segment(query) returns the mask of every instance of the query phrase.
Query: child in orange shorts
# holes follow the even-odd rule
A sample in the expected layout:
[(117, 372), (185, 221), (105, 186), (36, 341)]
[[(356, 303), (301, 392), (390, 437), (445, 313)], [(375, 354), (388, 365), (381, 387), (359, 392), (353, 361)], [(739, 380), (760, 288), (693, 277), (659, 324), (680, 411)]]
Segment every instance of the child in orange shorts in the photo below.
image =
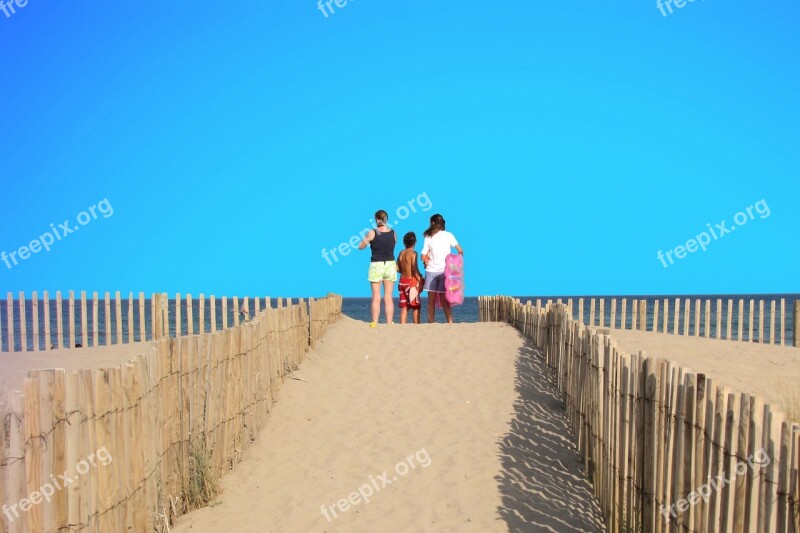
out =
[(407, 323), (408, 308), (412, 310), (413, 318), (413, 323), (420, 324), (421, 293), (424, 279), (421, 274), (418, 267), (418, 256), (414, 248), (416, 241), (416, 236), (414, 232), (409, 232), (403, 237), (403, 242), (406, 248), (398, 255), (397, 266), (401, 276), (398, 287), (400, 294), (400, 324)]

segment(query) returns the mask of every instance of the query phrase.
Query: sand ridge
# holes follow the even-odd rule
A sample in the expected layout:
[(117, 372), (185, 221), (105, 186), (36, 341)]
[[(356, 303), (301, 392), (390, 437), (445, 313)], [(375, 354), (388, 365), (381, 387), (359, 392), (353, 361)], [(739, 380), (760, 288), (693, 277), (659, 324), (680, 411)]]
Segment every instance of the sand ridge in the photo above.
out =
[[(510, 326), (498, 323), (411, 325), (382, 325), (371, 330), (366, 324), (346, 317), (333, 326), (295, 374), (280, 391), (268, 425), (237, 467), (222, 479), (223, 493), (215, 506), (198, 510), (181, 518), (173, 531), (199, 533), (225, 531), (249, 532), (362, 531), (596, 531), (604, 529), (597, 506), (569, 438), (561, 404), (550, 388), (549, 376), (530, 345)], [(378, 487), (366, 502), (362, 499), (342, 512), (336, 504), (367, 484)]]
[(619, 347), (629, 353), (645, 352), (649, 356), (672, 360), (697, 373), (703, 373), (737, 392), (760, 395), (780, 409), (789, 394), (798, 395), (800, 379), (800, 349), (794, 347), (707, 338), (630, 330), (610, 329), (610, 336), (617, 341)]

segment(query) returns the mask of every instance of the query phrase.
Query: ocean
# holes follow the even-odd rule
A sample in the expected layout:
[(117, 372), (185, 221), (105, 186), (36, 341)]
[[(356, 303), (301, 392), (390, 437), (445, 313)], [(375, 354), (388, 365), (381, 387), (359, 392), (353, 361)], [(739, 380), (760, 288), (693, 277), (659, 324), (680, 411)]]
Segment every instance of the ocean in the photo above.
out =
[[(679, 317), (679, 332), (683, 327), (683, 308), (685, 299), (691, 299), (689, 328), (692, 335), (696, 326), (694, 318), (694, 300), (702, 300), (701, 317), (704, 312), (706, 299), (711, 300), (711, 313), (710, 328), (712, 337), (716, 337), (716, 300), (722, 298), (722, 326), (724, 334), (726, 326), (726, 318), (728, 299), (733, 300), (733, 330), (738, 322), (738, 299), (744, 300), (744, 319), (745, 339), (749, 339), (749, 301), (755, 299), (754, 320), (754, 336), (757, 340), (757, 331), (760, 318), (759, 300), (764, 300), (765, 310), (764, 324), (765, 338), (770, 336), (770, 302), (776, 302), (776, 330), (780, 335), (780, 300), (785, 298), (785, 317), (783, 317), (787, 345), (792, 345), (794, 340), (792, 328), (794, 317), (794, 300), (800, 300), (800, 294), (732, 294), (730, 295), (658, 295), (636, 296), (584, 296), (584, 322), (588, 324), (590, 311), (590, 299), (597, 299), (595, 315), (599, 318), (599, 300), (604, 300), (605, 314), (604, 326), (608, 327), (610, 323), (611, 299), (617, 299), (617, 321), (621, 312), (621, 300), (627, 298), (627, 323), (630, 328), (631, 300), (647, 300), (647, 321), (652, 324), (654, 303), (658, 299), (660, 307), (658, 325), (661, 331), (663, 316), (663, 299), (669, 299), (668, 330), (672, 332), (674, 312), (673, 304), (676, 298), (681, 299), (681, 311)], [(370, 298), (343, 298), (343, 313), (352, 318), (366, 322), (370, 322)], [(478, 322), (478, 297), (467, 297), (462, 305), (453, 308), (454, 322)], [(573, 298), (573, 312), (577, 315), (578, 300), (581, 296), (557, 296), (514, 296), (524, 303), (530, 299), (534, 304), (538, 298), (544, 303), (548, 300), (556, 301), (560, 298), (564, 303)], [(427, 320), (427, 297), (423, 295), (422, 322)], [(444, 316), (441, 310), (437, 310), (437, 322), (444, 322)], [(399, 321), (399, 310), (395, 299), (395, 321)], [(382, 314), (381, 321), (386, 321)]]

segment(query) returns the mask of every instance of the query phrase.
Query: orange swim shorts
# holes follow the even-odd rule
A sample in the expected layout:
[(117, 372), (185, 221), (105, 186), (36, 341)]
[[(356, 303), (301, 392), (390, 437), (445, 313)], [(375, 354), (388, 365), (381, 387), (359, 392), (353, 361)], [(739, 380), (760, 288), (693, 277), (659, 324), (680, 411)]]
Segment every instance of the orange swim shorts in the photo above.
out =
[(400, 296), (400, 308), (420, 309), (421, 305), (419, 286), (418, 280), (414, 278), (401, 278), (398, 285)]

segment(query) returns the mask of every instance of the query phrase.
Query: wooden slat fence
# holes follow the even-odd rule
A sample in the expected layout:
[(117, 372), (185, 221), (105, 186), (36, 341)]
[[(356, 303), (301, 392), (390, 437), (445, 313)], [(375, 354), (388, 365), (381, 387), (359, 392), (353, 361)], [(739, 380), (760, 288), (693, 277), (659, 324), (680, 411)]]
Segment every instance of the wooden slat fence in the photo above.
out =
[[(741, 341), (800, 347), (800, 299), (764, 299), (702, 298), (605, 298), (590, 297), (564, 299), (570, 310), (573, 318), (589, 326), (594, 326), (677, 334)], [(535, 299), (538, 307), (541, 299)], [(604, 313), (604, 309), (610, 309), (610, 313)]]
[[(53, 349), (103, 346), (151, 341), (162, 337), (165, 331), (172, 338), (188, 335), (223, 330), (251, 320), (259, 310), (270, 307), (275, 303), (268, 297), (222, 297), (176, 293), (170, 298), (165, 293), (155, 293), (146, 298), (144, 293), (129, 293), (125, 299), (120, 292), (93, 293), (68, 291), (66, 299), (59, 290), (53, 300), (47, 290), (40, 293), (34, 291), (29, 298), (21, 291), (16, 299), (10, 292), (0, 312), (0, 346), (3, 351), (45, 351)], [(157, 328), (161, 335), (152, 335)]]
[(609, 531), (757, 533), (797, 533), (800, 529), (800, 427), (756, 395), (738, 394), (709, 377), (666, 360), (621, 351), (612, 337), (574, 319), (567, 305), (553, 304), (538, 308), (509, 297), (483, 297), (478, 300), (481, 321), (504, 321), (514, 326), (539, 347), (548, 366), (553, 370), (580, 457), (605, 515)]
[(309, 299), (309, 306), (310, 326), (309, 336), (311, 348), (314, 348), (319, 340), (324, 336), (327, 331), (328, 325), (336, 321), (341, 316), (342, 301), (342, 297), (334, 294), (328, 294), (327, 297), (319, 300)]
[[(140, 531), (168, 531), (172, 520), (188, 510), (188, 496), (204, 462), (216, 477), (229, 471), (262, 430), (282, 382), (302, 362), (309, 347), (309, 308), (304, 301), (278, 300), (277, 307), (255, 305), (255, 313), (238, 327), (171, 338), (166, 337), (165, 299), (160, 295), (153, 299), (155, 341), (145, 344), (142, 353), (119, 367), (68, 371), (60, 369), (30, 371), (22, 390), (9, 393), (7, 404), (0, 407), (0, 504), (7, 504), (0, 516), (0, 533), (67, 531), (107, 532)], [(314, 318), (326, 321), (318, 335), (341, 315), (341, 298), (334, 295), (313, 302)]]

